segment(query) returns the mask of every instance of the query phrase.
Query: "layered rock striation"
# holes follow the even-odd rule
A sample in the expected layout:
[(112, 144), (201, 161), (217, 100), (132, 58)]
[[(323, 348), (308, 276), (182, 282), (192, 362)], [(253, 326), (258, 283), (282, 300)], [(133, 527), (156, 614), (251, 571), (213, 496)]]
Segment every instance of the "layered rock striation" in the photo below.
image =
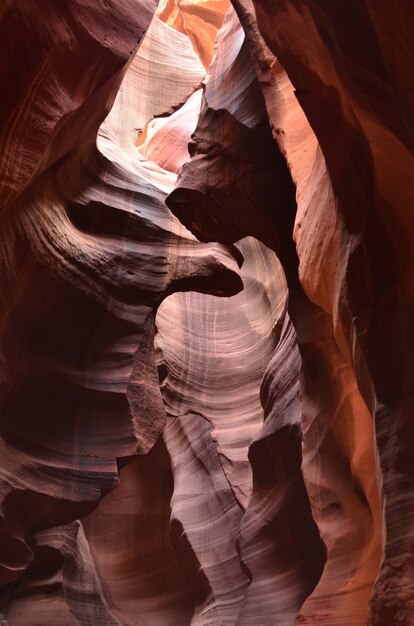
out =
[(41, 8), (31, 3), (9, 3), (0, 10), (2, 64), (0, 220), (1, 385), (0, 398), (0, 615), (9, 626), (129, 625), (164, 626), (410, 626), (414, 623), (412, 406), (414, 358), (412, 324), (412, 78), (414, 10), (406, 3), (363, 0), (320, 4), (311, 0), (185, 0), (105, 2), (48, 2)]

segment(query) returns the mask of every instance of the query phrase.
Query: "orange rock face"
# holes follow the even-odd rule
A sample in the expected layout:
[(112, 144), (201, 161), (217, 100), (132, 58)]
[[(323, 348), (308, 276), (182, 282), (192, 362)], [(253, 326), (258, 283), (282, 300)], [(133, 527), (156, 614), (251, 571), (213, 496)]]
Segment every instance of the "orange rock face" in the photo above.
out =
[(413, 240), (413, 8), (401, 0), (316, 3), (312, 0), (181, 0), (105, 2), (49, 0), (43, 4), (10, 2), (0, 9), (1, 85), (0, 278), (0, 622), (12, 626), (294, 626), (414, 626), (414, 448), (413, 416), (414, 365), (412, 244)]

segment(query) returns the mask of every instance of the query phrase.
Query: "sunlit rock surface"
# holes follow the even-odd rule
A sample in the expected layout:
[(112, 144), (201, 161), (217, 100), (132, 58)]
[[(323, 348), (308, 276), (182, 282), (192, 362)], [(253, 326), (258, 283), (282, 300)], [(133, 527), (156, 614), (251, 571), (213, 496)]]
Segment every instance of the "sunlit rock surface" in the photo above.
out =
[(414, 459), (413, 404), (414, 340), (412, 328), (413, 58), (414, 9), (403, 0), (317, 3), (312, 0), (171, 0), (77, 1), (66, 3), (49, 0), (43, 4), (10, 2), (0, 8), (1, 86), (0, 279), (0, 622), (13, 626), (293, 626), (414, 626)]

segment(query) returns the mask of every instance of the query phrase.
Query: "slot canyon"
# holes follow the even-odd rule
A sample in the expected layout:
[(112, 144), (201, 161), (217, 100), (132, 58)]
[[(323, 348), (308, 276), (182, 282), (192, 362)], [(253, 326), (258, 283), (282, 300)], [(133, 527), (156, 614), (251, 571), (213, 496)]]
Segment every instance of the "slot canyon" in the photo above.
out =
[(407, 0), (4, 0), (0, 4), (0, 286), (0, 624), (4, 626), (414, 626), (414, 4)]

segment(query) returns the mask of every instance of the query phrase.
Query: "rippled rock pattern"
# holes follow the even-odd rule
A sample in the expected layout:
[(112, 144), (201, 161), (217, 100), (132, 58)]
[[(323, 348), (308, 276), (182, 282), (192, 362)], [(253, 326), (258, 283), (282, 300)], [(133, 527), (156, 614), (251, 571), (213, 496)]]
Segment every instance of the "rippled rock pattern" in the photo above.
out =
[(413, 279), (413, 55), (414, 10), (408, 2), (377, 0), (324, 3), (306, 0), (174, 0), (74, 1), (8, 2), (0, 10), (1, 81), (0, 279), (0, 623), (12, 626), (366, 626), (414, 626)]

